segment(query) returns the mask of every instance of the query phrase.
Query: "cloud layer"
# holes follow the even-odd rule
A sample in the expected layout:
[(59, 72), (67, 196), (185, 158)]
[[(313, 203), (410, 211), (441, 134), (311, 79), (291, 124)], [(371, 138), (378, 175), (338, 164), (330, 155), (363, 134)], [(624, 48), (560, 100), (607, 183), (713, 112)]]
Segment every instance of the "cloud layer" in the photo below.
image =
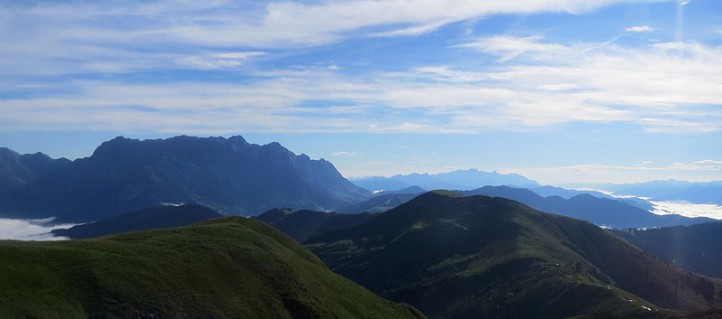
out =
[(0, 218), (0, 240), (5, 240), (9, 239), (14, 240), (35, 240), (39, 241), (68, 239), (64, 237), (55, 237), (50, 232), (51, 230), (59, 228), (67, 228), (75, 225), (51, 224), (52, 219), (34, 220), (8, 219), (4, 218)]
[[(255, 73), (254, 78), (243, 83), (185, 81), (181, 82), (136, 84), (109, 80), (90, 81), (78, 80), (64, 84), (65, 90), (59, 94), (3, 99), (3, 113), (0, 118), (5, 129), (64, 129), (80, 126), (93, 130), (118, 129), (167, 133), (227, 134), (242, 128), (246, 131), (267, 132), (374, 132), (473, 133), (495, 130), (528, 130), (575, 122), (614, 123), (634, 124), (651, 133), (694, 133), (717, 132), (722, 128), (722, 62), (722, 49), (697, 43), (658, 43), (634, 48), (609, 42), (563, 44), (546, 41), (540, 37), (492, 36), (454, 46), (453, 50), (472, 52), (498, 59), (499, 64), (479, 69), (462, 69), (443, 65), (421, 66), (399, 72), (378, 71), (351, 75), (334, 65), (291, 70), (268, 70)], [(262, 54), (258, 51), (209, 55), (209, 60), (189, 60), (184, 63), (210, 69), (238, 63)]]

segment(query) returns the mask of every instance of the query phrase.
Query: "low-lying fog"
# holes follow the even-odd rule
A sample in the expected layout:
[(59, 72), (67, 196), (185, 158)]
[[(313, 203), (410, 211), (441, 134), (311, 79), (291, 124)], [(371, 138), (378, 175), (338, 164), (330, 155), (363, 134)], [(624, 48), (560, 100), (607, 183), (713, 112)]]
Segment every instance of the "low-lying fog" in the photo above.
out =
[(59, 228), (68, 228), (73, 226), (76, 224), (56, 224), (52, 222), (54, 218), (36, 219), (22, 220), (24, 219), (14, 219), (0, 218), (0, 239), (27, 240), (63, 240), (69, 238), (63, 237), (56, 237), (49, 231)]
[(654, 201), (650, 202), (654, 205), (653, 213), (661, 215), (670, 214), (677, 214), (688, 217), (706, 217), (716, 219), (722, 219), (722, 206), (711, 204), (696, 204), (683, 201)]

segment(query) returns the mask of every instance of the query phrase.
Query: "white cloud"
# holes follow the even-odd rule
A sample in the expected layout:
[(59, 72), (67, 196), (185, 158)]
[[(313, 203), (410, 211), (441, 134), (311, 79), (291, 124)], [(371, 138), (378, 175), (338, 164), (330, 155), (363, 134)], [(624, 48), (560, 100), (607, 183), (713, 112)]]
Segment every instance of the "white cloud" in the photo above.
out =
[(442, 21), (434, 22), (420, 25), (416, 26), (408, 27), (396, 30), (386, 31), (373, 34), (371, 36), (386, 37), (412, 36), (421, 35), (436, 30), (450, 22), (443, 20)]
[[(48, 77), (28, 80), (34, 85), (56, 89), (31, 97), (8, 95), (1, 99), (0, 130), (24, 129), (63, 130), (78, 127), (98, 130), (149, 131), (169, 133), (227, 133), (242, 130), (249, 132), (397, 132), (472, 133), (490, 130), (526, 130), (579, 121), (604, 123), (619, 122), (637, 124), (650, 133), (702, 133), (722, 130), (722, 79), (722, 48), (692, 43), (659, 43), (633, 49), (613, 42), (560, 44), (537, 37), (490, 36), (454, 46), (451, 50), (476, 50), (503, 63), (477, 69), (432, 65), (395, 72), (374, 71), (358, 74), (348, 74), (337, 66), (255, 71), (239, 83), (200, 82), (132, 84), (109, 76), (102, 80), (71, 81), (43, 83)], [(167, 1), (146, 2), (63, 2), (19, 4), (11, 1), (0, 4), (0, 41), (14, 44), (0, 47), (0, 72), (8, 77), (0, 87), (4, 91), (30, 84), (16, 83), (13, 75), (93, 74), (192, 68), (206, 70), (237, 68), (267, 53), (270, 57), (277, 52), (266, 48), (286, 48), (324, 44), (352, 37), (421, 35), (451, 23), (503, 13), (585, 12), (609, 5), (640, 0), (586, 0), (444, 1), (422, 0), (281, 2)]]
[(635, 26), (626, 28), (625, 31), (630, 32), (649, 32), (654, 31), (654, 28), (650, 27), (652, 26), (644, 25), (638, 25), (640, 26)]
[(701, 170), (710, 171), (714, 170), (715, 171), (722, 171), (722, 160), (702, 160), (698, 161), (695, 161), (694, 164), (699, 166)]
[(523, 37), (501, 36), (491, 36), (493, 37), (483, 38), (475, 42), (467, 43), (456, 46), (463, 48), (474, 48), (482, 51), (500, 56), (503, 62), (510, 60), (524, 53), (535, 53), (539, 54), (558, 52), (566, 50), (564, 46), (552, 44), (541, 43), (542, 37)]
[(258, 52), (252, 51), (250, 52), (235, 52), (215, 53), (198, 56), (188, 56), (180, 58), (176, 60), (178, 64), (194, 68), (207, 69), (233, 68), (244, 64), (249, 58), (266, 54), (263, 52)]
[[(519, 60), (518, 64), (500, 68), (489, 76), (504, 82), (517, 101), (527, 96), (534, 96), (532, 105), (553, 105), (551, 109), (568, 110), (572, 120), (578, 113), (577, 120), (586, 120), (585, 112), (597, 111), (587, 114), (601, 121), (627, 121), (642, 125), (650, 132), (710, 132), (722, 129), (718, 123), (722, 116), (718, 110), (722, 102), (722, 82), (716, 74), (722, 74), (722, 48), (705, 46), (693, 43), (662, 43), (634, 49), (609, 43), (602, 45), (591, 43), (582, 43), (567, 45), (538, 43), (540, 38), (493, 37), (464, 45), (501, 58)], [(550, 86), (557, 89), (567, 87), (569, 90), (559, 90), (558, 94), (542, 94), (533, 88), (549, 89)]]
[[(257, 72), (254, 79), (241, 83), (209, 83), (197, 82), (132, 84), (108, 80), (66, 82), (62, 93), (2, 100), (3, 108), (0, 118), (2, 129), (64, 130), (79, 127), (95, 130), (145, 131), (165, 133), (206, 134), (224, 134), (237, 132), (240, 127), (246, 132), (373, 132), (473, 133), (495, 130), (531, 130), (572, 122), (624, 123), (637, 125), (650, 133), (708, 133), (722, 130), (722, 77), (722, 48), (692, 43), (660, 43), (638, 48), (631, 48), (607, 42), (567, 44), (547, 43), (541, 38), (521, 38), (496, 36), (461, 45), (455, 50), (477, 50), (482, 54), (499, 57), (507, 62), (482, 69), (458, 69), (448, 66), (426, 66), (398, 72), (374, 72), (349, 75), (341, 68), (324, 65)], [(257, 54), (245, 52), (226, 56), (216, 55), (214, 59), (243, 59)]]
[(379, 36), (413, 36), (431, 32), (448, 24), (481, 18), (496, 14), (527, 14), (549, 12), (581, 13), (620, 3), (656, 2), (660, 0), (529, 0), (485, 1), (465, 0), (449, 2), (432, 0), (340, 1), (324, 1), (309, 3), (285, 1), (207, 1), (162, 0), (150, 2), (107, 1), (39, 2), (1, 2), (0, 7), (0, 42), (8, 44), (0, 47), (0, 71), (4, 74), (55, 74), (97, 72), (112, 73), (163, 68), (176, 61), (187, 66), (206, 68), (236, 67), (238, 59), (224, 59), (209, 61), (207, 56), (186, 56), (176, 52), (195, 52), (213, 48), (221, 51), (233, 48), (250, 48), (256, 51), (321, 45), (356, 37)]
[(676, 214), (688, 217), (706, 217), (716, 219), (722, 219), (722, 206), (711, 204), (695, 204), (683, 201), (654, 201), (650, 203), (654, 204), (652, 212), (659, 215)]
[(0, 218), (0, 239), (25, 240), (62, 240), (68, 238), (62, 237), (54, 237), (50, 232), (51, 230), (59, 228), (68, 228), (76, 225), (74, 224), (52, 224), (52, 219), (28, 220)]
[(356, 157), (358, 154), (358, 152), (353, 152), (340, 151), (332, 153), (333, 156), (340, 157)]

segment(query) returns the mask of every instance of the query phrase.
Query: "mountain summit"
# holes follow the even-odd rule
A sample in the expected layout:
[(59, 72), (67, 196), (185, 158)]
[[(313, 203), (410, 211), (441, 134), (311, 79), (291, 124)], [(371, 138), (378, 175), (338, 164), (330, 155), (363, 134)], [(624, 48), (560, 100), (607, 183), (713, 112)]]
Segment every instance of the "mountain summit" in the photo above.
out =
[(206, 206), (225, 214), (242, 215), (253, 215), (275, 207), (285, 207), (327, 210), (342, 207), (369, 197), (369, 192), (348, 182), (327, 160), (312, 160), (306, 154), (297, 155), (277, 143), (262, 145), (250, 144), (239, 135), (230, 138), (178, 136), (166, 139), (140, 140), (118, 137), (101, 144), (90, 157), (76, 160), (60, 169), (52, 170), (20, 188), (0, 194), (1, 209), (7, 215), (15, 217), (41, 217), (54, 216), (66, 221), (88, 221), (101, 219), (138, 209), (172, 203), (193, 203)]

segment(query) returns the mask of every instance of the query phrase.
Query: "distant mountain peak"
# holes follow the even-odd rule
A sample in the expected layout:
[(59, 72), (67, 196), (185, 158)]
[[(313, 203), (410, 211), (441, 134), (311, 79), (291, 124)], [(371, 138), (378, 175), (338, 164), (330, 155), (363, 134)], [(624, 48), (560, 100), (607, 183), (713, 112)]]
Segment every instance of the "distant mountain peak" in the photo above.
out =
[(538, 183), (523, 176), (516, 174), (503, 174), (495, 171), (491, 172), (487, 172), (472, 168), (464, 170), (457, 170), (444, 173), (433, 174), (425, 173), (414, 173), (406, 175), (397, 175), (390, 177), (379, 177), (359, 178), (354, 180), (355, 184), (370, 190), (396, 191), (410, 186), (415, 185), (425, 189), (439, 189), (468, 190), (477, 188), (488, 185), (511, 185), (519, 187), (538, 187)]

